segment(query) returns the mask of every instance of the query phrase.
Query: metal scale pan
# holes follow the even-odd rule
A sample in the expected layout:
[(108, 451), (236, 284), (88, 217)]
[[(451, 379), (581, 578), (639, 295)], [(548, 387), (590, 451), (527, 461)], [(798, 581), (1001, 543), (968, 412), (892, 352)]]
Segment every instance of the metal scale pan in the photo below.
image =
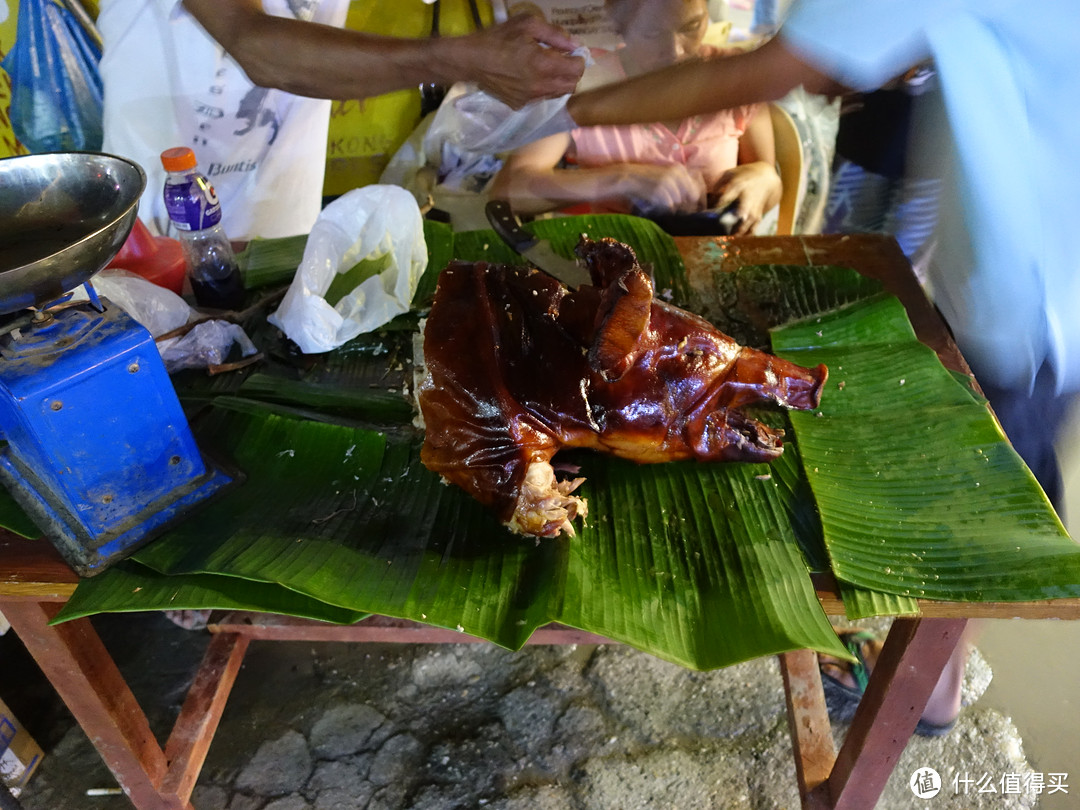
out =
[(0, 314), (46, 305), (87, 281), (108, 263), (123, 244), (136, 219), (138, 201), (145, 186), (145, 174), (137, 164), (112, 156), (90, 153), (56, 153), (13, 158), (0, 161)]
[[(119, 308), (93, 294), (88, 282), (120, 249), (133, 225), (146, 177), (139, 165), (119, 157), (95, 153), (58, 153), (0, 159), (0, 481), (75, 569), (86, 576), (98, 573), (161, 531), (233, 480), (202, 458), (151, 335)], [(56, 303), (79, 284), (88, 284), (89, 303)]]

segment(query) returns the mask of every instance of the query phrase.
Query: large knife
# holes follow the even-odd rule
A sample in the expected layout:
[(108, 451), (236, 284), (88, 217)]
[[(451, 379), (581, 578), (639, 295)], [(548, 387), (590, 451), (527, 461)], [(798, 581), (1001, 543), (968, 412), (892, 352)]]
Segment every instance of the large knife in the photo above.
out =
[(573, 289), (585, 284), (592, 284), (589, 272), (574, 261), (563, 257), (555, 252), (548, 241), (541, 239), (524, 228), (518, 217), (514, 214), (508, 202), (504, 200), (491, 200), (486, 204), (485, 211), (488, 220), (496, 234), (515, 251), (526, 258), (534, 265)]

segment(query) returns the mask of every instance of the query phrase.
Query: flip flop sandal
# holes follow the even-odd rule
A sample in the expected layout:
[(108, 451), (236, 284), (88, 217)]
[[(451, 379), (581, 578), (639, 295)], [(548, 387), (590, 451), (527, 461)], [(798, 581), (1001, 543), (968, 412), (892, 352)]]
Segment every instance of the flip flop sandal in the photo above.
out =
[[(829, 674), (821, 666), (821, 676), (828, 714), (834, 722), (850, 722), (853, 717), (869, 681), (870, 669), (866, 661), (864, 649), (867, 642), (878, 640), (874, 634), (865, 630), (842, 630), (837, 632), (840, 640), (856, 659), (848, 671), (855, 682), (855, 686), (849, 685)], [(915, 729), (915, 734), (925, 737), (937, 737), (945, 735), (956, 726), (956, 718), (946, 724), (936, 724), (920, 719)]]
[(827, 673), (825, 668), (819, 665), (828, 714), (832, 720), (840, 722), (849, 722), (853, 717), (868, 683), (870, 672), (863, 650), (867, 642), (876, 641), (876, 636), (867, 630), (839, 630), (837, 634), (841, 642), (856, 659), (855, 663), (849, 664), (849, 673), (856, 684), (852, 686)]
[(922, 719), (918, 722), (914, 731), (916, 735), (924, 737), (938, 737), (946, 735), (956, 726), (958, 717), (946, 723), (940, 724), (934, 724)]

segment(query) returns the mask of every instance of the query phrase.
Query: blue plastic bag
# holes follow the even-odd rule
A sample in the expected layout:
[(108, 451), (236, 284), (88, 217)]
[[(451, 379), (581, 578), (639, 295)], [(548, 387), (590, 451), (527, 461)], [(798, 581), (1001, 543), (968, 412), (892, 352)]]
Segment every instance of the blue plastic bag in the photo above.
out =
[(102, 83), (98, 68), (102, 50), (71, 11), (48, 0), (20, 0), (15, 44), (1, 64), (12, 80), (10, 113), (13, 132), (22, 144), (32, 152), (100, 150), (102, 142)]

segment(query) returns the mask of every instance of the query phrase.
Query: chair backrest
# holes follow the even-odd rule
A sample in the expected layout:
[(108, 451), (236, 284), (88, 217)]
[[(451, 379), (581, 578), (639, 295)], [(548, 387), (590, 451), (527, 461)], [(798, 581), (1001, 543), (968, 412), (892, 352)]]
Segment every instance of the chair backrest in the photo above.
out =
[(788, 112), (774, 102), (769, 105), (774, 135), (776, 159), (782, 183), (782, 192), (779, 207), (776, 234), (781, 235), (789, 235), (793, 233), (799, 208), (805, 195), (807, 176), (801, 140), (795, 123)]

